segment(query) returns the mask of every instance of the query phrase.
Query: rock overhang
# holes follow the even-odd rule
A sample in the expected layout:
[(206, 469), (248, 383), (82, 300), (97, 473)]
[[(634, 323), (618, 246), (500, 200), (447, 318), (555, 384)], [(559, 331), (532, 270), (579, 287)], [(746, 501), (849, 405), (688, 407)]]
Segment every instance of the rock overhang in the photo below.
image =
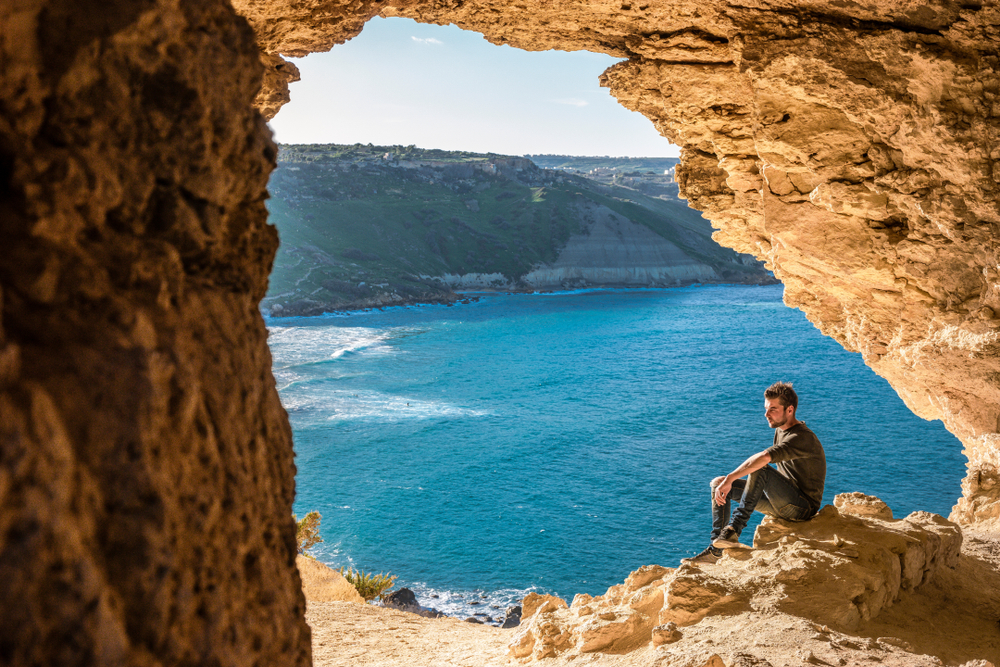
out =
[[(365, 21), (376, 15), (458, 26), (481, 33), (491, 42), (529, 50), (590, 50), (625, 58), (600, 78), (623, 106), (646, 115), (663, 135), (681, 147), (682, 162), (675, 173), (683, 195), (714, 224), (719, 243), (757, 257), (785, 284), (785, 301), (886, 378), (916, 415), (942, 421), (965, 445), (971, 472), (952, 517), (961, 522), (1000, 525), (1000, 502), (977, 481), (998, 476), (996, 441), (1000, 418), (1000, 343), (1000, 271), (996, 248), (1000, 222), (1000, 54), (997, 49), (1000, 15), (996, 3), (878, 1), (847, 3), (819, 0), (795, 2), (564, 2), (552, 4), (469, 2), (359, 2), (347, 5), (321, 3), (326, 19), (312, 22), (299, 3), (237, 1), (234, 7), (251, 21), (266, 59), (325, 50), (358, 34)], [(272, 72), (262, 95), (269, 100), (287, 95), (284, 79)]]

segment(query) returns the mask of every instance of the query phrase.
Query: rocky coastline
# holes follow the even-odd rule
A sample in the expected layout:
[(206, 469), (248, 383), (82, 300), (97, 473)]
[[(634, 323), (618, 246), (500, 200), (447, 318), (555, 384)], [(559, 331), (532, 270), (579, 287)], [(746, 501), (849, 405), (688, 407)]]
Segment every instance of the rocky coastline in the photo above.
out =
[(554, 596), (528, 593), (519, 610), (509, 609), (503, 627), (489, 626), (474, 618), (458, 619), (419, 606), (411, 591), (400, 591), (382, 607), (308, 600), (307, 619), (313, 629), (315, 664), (325, 667), (348, 665), (353, 653), (325, 644), (323, 637), (344, 637), (346, 627), (357, 637), (364, 628), (365, 665), (497, 665), (537, 663), (554, 666), (571, 665), (582, 659), (596, 667), (774, 667), (877, 664), (893, 667), (994, 667), (1000, 660), (1000, 635), (996, 627), (1000, 604), (991, 593), (1000, 585), (1000, 536), (966, 531), (940, 516), (921, 511), (896, 519), (884, 501), (859, 493), (840, 494), (811, 521), (797, 524), (767, 517), (755, 533), (752, 549), (731, 549), (715, 564), (646, 565), (600, 596), (576, 595), (571, 602)]
[(615, 284), (591, 284), (585, 281), (578, 281), (559, 286), (539, 289), (528, 286), (520, 287), (497, 287), (483, 286), (465, 290), (444, 292), (440, 295), (426, 298), (402, 296), (396, 294), (380, 293), (373, 297), (354, 301), (325, 304), (317, 302), (296, 303), (261, 309), (264, 316), (272, 318), (303, 317), (385, 310), (389, 308), (441, 305), (450, 307), (478, 302), (483, 294), (548, 294), (560, 292), (591, 290), (658, 289), (671, 289), (705, 285), (733, 285), (754, 286), (777, 285), (781, 282), (771, 277), (760, 280), (736, 283), (725, 281), (714, 282), (694, 281), (679, 282), (672, 285), (657, 284), (645, 285)]

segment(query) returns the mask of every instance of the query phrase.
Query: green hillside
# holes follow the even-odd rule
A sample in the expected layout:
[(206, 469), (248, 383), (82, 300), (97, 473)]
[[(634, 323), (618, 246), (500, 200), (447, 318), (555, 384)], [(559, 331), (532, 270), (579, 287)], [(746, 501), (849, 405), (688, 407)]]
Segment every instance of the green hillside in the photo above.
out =
[(447, 274), (502, 274), (504, 284), (513, 285), (536, 265), (553, 263), (571, 235), (584, 233), (587, 224), (577, 212), (584, 201), (604, 205), (630, 220), (646, 226), (719, 271), (730, 282), (758, 282), (766, 275), (761, 266), (711, 242), (709, 223), (682, 202), (646, 196), (634, 190), (603, 184), (565, 172), (540, 169), (526, 158), (433, 150), (397, 146), (283, 145), (270, 184), (269, 218), (279, 231), (281, 242), (263, 307), (274, 315), (313, 314), (338, 310), (418, 302), (450, 302), (457, 297), (439, 278)]

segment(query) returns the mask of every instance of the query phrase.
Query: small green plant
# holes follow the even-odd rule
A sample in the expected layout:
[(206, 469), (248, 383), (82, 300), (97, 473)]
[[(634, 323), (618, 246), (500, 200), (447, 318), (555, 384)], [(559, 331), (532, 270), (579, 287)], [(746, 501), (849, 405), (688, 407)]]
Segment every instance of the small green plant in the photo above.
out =
[(321, 518), (320, 512), (313, 511), (306, 514), (302, 520), (298, 520), (295, 514), (292, 519), (295, 520), (297, 525), (296, 537), (298, 554), (313, 558), (307, 551), (324, 540), (319, 536), (319, 529)]
[(361, 596), (367, 601), (384, 598), (387, 591), (392, 588), (397, 577), (394, 575), (366, 573), (362, 571), (356, 571), (351, 568), (341, 567), (339, 571), (356, 589)]

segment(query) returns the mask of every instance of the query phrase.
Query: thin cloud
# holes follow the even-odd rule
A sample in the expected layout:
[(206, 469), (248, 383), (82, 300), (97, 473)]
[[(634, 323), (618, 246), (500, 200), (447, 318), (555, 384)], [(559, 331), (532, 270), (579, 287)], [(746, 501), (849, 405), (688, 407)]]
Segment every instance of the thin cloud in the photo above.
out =
[(580, 107), (584, 107), (589, 105), (589, 102), (578, 98), (564, 98), (552, 100), (555, 103), (565, 105)]
[(419, 38), (415, 36), (411, 36), (411, 39), (417, 43), (435, 45), (443, 45), (443, 42), (437, 39), (433, 38)]

